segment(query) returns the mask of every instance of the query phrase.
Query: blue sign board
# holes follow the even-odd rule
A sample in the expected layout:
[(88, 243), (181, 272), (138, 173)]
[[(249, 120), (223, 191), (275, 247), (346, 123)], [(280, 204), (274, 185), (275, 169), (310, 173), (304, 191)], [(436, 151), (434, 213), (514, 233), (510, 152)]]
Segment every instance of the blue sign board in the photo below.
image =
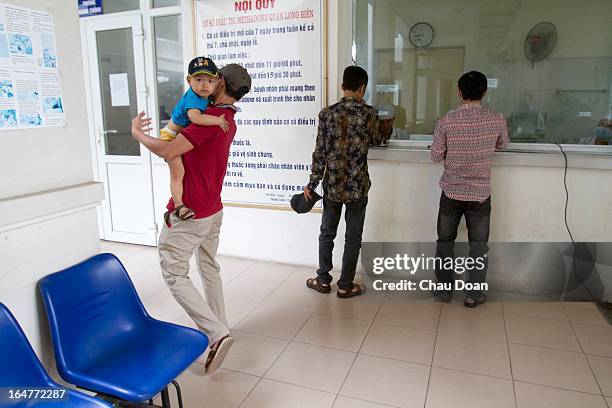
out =
[(84, 17), (103, 14), (102, 4), (102, 0), (77, 0), (78, 4), (78, 9), (79, 17)]

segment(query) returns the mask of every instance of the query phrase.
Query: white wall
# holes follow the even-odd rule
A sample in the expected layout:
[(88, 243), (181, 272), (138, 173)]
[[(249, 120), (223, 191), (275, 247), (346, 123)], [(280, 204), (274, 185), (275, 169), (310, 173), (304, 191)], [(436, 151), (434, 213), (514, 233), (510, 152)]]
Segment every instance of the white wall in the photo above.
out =
[(0, 301), (9, 307), (22, 326), (34, 348), (48, 367), (51, 355), (46, 318), (35, 284), (41, 277), (71, 265), (99, 252), (99, 244), (95, 206), (102, 200), (103, 189), (93, 181), (89, 142), (80, 41), (80, 34), (76, 2), (72, 0), (2, 0), (7, 3), (51, 13), (54, 18), (59, 67), (66, 118), (66, 126), (39, 129), (4, 131), (0, 132), (0, 253)]

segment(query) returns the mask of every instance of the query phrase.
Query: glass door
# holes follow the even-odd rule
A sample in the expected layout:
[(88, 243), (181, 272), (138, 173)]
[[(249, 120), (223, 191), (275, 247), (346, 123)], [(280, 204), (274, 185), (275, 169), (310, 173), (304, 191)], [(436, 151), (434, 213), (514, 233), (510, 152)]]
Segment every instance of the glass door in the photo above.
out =
[(154, 217), (151, 172), (151, 156), (149, 151), (132, 138), (130, 130), (132, 118), (141, 110), (146, 110), (147, 92), (145, 77), (142, 19), (138, 14), (95, 19), (87, 22), (87, 39), (89, 46), (90, 81), (92, 90), (94, 124), (99, 178), (105, 185), (106, 195), (103, 204), (103, 238), (109, 240), (152, 245), (156, 244), (156, 227)]

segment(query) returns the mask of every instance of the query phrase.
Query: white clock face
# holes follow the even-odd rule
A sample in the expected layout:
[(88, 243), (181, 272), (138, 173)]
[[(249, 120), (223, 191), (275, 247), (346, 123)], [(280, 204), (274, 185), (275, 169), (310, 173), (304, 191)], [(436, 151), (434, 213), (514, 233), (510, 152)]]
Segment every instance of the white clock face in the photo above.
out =
[(422, 22), (416, 24), (411, 27), (409, 34), (409, 39), (412, 45), (416, 47), (427, 47), (432, 43), (434, 35), (434, 31), (431, 25), (427, 23)]

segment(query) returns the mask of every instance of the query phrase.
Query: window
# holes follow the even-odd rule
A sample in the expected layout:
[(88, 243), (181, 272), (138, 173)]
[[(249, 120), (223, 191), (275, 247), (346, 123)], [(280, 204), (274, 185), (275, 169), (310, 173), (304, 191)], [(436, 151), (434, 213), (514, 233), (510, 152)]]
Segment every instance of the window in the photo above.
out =
[(153, 8), (165, 7), (172, 6), (176, 6), (180, 5), (180, 0), (152, 0)]
[(135, 10), (139, 10), (139, 0), (104, 0), (102, 3), (102, 9), (104, 14), (114, 13), (119, 12)]
[(373, 106), (393, 106), (395, 113), (394, 127), (405, 131), (410, 140), (430, 140), (437, 120), (460, 103), (457, 90), (457, 80), (465, 71), (476, 70), (485, 74), (489, 80), (488, 90), (483, 101), (484, 105), (504, 114), (509, 124), (511, 143), (612, 144), (612, 24), (612, 9), (608, 0), (591, 0), (587, 2), (536, 0), (525, 2), (518, 0), (423, 1), (413, 0), (353, 0), (353, 62), (368, 70), (370, 81), (366, 98)]
[(159, 116), (159, 129), (163, 128), (170, 120), (171, 111), (183, 94), (184, 84), (186, 73), (186, 67), (183, 67), (182, 45), (180, 23), (180, 15), (171, 15), (173, 16), (154, 17), (154, 24), (155, 57), (157, 93), (157, 104)]

